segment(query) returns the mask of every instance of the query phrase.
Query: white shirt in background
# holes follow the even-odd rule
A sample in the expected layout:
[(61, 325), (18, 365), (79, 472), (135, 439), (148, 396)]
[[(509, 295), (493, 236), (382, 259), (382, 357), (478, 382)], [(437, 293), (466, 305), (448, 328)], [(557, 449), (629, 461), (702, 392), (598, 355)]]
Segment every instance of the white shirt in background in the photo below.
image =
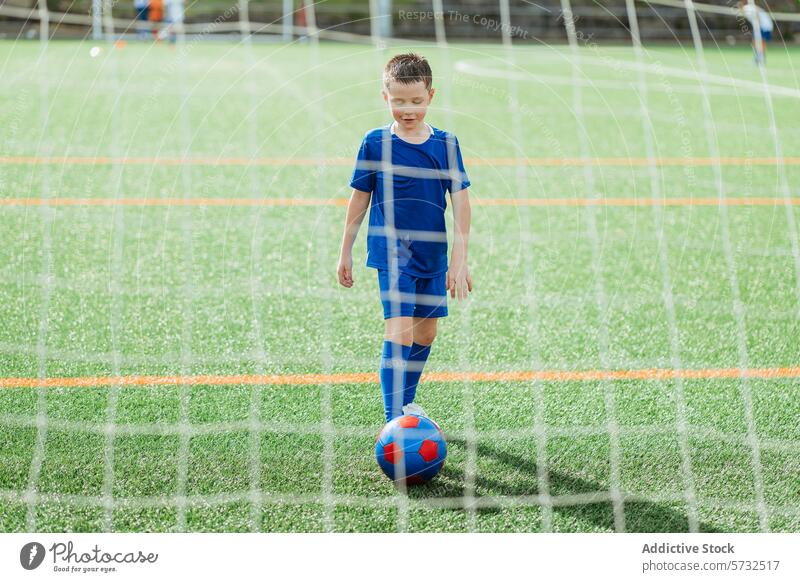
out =
[(166, 0), (166, 13), (168, 21), (175, 24), (182, 24), (184, 21), (184, 0)]
[(766, 11), (757, 6), (747, 3), (742, 8), (745, 17), (750, 22), (753, 29), (756, 30), (756, 14), (758, 19), (759, 27), (761, 31), (771, 32), (773, 29), (773, 21)]

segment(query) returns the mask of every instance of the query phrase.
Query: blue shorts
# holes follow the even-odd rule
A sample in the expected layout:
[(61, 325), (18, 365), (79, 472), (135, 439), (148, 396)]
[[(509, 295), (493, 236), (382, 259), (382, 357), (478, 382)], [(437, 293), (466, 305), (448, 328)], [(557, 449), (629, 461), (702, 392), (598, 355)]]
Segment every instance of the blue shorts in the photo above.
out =
[(769, 31), (765, 30), (761, 30), (761, 36), (762, 40), (767, 41), (771, 41), (772, 39), (772, 32), (770, 29)]
[(385, 269), (378, 269), (378, 278), (384, 314), (384, 319), (405, 316), (411, 317), (434, 318), (444, 317), (448, 316), (447, 302), (446, 273), (427, 278), (417, 277), (398, 271), (398, 289), (401, 295), (393, 302), (390, 293), (390, 272)]

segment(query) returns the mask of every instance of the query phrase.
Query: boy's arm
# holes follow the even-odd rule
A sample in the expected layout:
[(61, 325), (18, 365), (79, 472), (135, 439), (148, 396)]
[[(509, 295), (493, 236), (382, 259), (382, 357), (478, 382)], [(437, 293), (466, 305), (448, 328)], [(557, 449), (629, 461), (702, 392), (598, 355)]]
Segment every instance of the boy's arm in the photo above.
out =
[(348, 205), (344, 230), (340, 252), (339, 264), (337, 268), (338, 280), (341, 285), (349, 288), (353, 286), (352, 269), (352, 249), (359, 229), (370, 203), (371, 193), (353, 189)]
[(460, 300), (466, 298), (468, 292), (472, 292), (472, 282), (467, 265), (468, 253), (468, 243), (471, 219), (471, 209), (468, 196), (468, 189), (464, 189), (451, 194), (451, 198), (455, 228), (453, 248), (447, 278), (447, 287), (451, 292), (451, 297), (456, 297)]

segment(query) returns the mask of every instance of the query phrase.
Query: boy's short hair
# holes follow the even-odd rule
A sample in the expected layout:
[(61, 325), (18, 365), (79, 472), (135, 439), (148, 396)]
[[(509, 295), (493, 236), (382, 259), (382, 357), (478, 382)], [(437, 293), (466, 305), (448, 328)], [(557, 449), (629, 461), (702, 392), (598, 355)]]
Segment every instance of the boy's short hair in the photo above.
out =
[(384, 71), (384, 84), (388, 89), (388, 81), (394, 80), (403, 84), (410, 84), (421, 81), (425, 84), (426, 89), (430, 90), (432, 85), (432, 72), (429, 64), (425, 58), (414, 53), (407, 53), (394, 56), (386, 65)]

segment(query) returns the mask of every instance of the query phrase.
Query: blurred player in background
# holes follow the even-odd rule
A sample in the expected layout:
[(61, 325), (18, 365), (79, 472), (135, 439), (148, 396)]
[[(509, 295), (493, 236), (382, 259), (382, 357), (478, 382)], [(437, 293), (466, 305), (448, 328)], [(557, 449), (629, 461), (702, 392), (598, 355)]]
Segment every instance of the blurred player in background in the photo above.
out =
[(159, 30), (159, 24), (163, 19), (163, 0), (150, 0), (149, 3), (148, 18), (152, 25), (152, 34), (154, 38), (158, 38)]
[(767, 12), (754, 4), (749, 3), (748, 0), (739, 0), (738, 5), (740, 11), (749, 22), (752, 29), (753, 39), (752, 43), (755, 61), (758, 66), (765, 64), (766, 56), (766, 43), (772, 39), (773, 25), (773, 21)]
[(162, 38), (168, 37), (171, 42), (175, 42), (177, 34), (183, 34), (184, 14), (184, 0), (165, 0), (166, 12), (166, 20), (169, 24), (162, 32)]
[(136, 11), (136, 17), (139, 24), (137, 26), (137, 36), (142, 39), (146, 39), (148, 36), (146, 23), (149, 19), (149, 0), (134, 0), (134, 7)]

